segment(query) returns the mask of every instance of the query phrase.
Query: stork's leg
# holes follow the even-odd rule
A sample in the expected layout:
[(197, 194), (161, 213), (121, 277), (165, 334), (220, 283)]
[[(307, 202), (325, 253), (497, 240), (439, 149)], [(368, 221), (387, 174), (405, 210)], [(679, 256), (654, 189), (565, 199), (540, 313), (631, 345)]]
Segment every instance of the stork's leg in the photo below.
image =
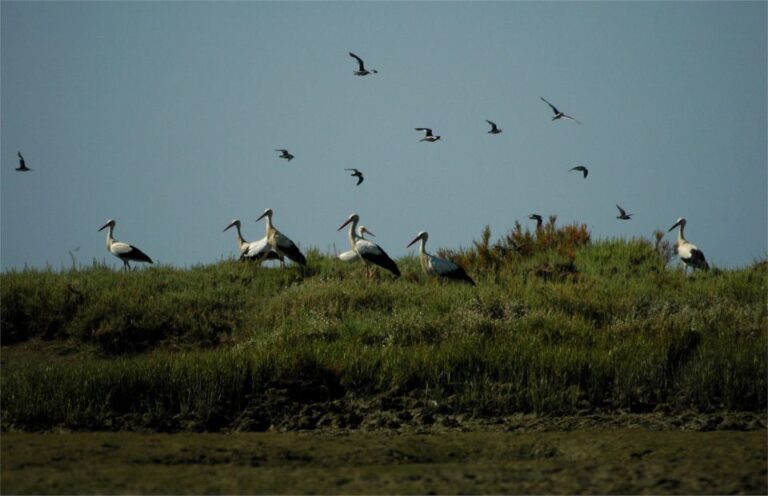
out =
[(123, 260), (124, 266), (124, 270), (126, 271), (130, 271), (130, 266), (127, 260)]

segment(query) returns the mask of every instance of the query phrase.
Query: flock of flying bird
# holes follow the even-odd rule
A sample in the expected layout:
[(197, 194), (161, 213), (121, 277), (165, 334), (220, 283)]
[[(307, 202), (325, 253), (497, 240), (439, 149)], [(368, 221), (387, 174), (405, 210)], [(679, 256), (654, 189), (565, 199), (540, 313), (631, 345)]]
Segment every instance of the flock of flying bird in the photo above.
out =
[[(266, 236), (258, 241), (248, 242), (242, 236), (240, 219), (234, 219), (224, 230), (224, 232), (235, 226), (240, 259), (260, 262), (266, 260), (279, 260), (282, 268), (286, 258), (302, 266), (308, 262), (296, 244), (272, 225), (273, 210), (268, 207), (256, 221), (266, 218)], [(348, 235), (351, 249), (338, 255), (339, 259), (346, 261), (362, 260), (366, 265), (366, 271), (370, 277), (373, 266), (378, 266), (390, 272), (395, 278), (401, 275), (397, 265), (379, 245), (365, 238), (365, 234), (375, 236), (364, 226), (359, 224), (359, 216), (353, 212), (338, 229), (339, 231), (349, 224)], [(405, 248), (419, 242), (419, 258), (423, 271), (431, 276), (465, 282), (475, 286), (475, 283), (462, 267), (452, 261), (434, 256), (426, 251), (425, 247), (429, 234), (422, 230)], [(153, 263), (150, 257), (133, 245), (114, 240), (113, 233), (116, 222), (111, 218), (98, 231), (108, 228), (106, 242), (107, 250), (122, 261), (126, 270), (130, 269), (129, 261)], [(702, 251), (684, 238), (685, 218), (679, 218), (667, 231), (679, 228), (675, 250), (687, 270), (687, 266), (708, 271), (709, 267)], [(366, 69), (363, 59), (349, 51), (350, 56), (357, 61), (358, 69), (352, 72), (358, 77), (379, 73), (374, 69)], [(565, 118), (581, 124), (577, 119), (561, 111), (546, 99), (541, 98), (553, 111), (552, 121)], [(424, 137), (420, 140), (433, 143), (441, 139), (441, 135), (435, 135), (431, 128), (419, 127), (414, 130), (424, 132)], [(27, 167), (23, 155), (18, 151), (19, 166), (14, 170), (24, 172), (34, 170)], [(347, 168), (357, 180), (357, 187), (364, 181), (363, 175), (357, 168)], [(280, 157), (290, 162), (295, 156), (286, 149), (276, 149), (280, 153)], [(621, 206), (616, 205), (619, 211), (617, 219), (629, 220), (633, 214), (628, 214)], [(503, 131), (492, 121), (486, 120), (491, 127), (488, 134), (499, 134)], [(589, 172), (585, 166), (579, 165), (569, 170), (581, 172), (585, 180)], [(539, 214), (531, 214), (528, 218), (537, 222), (537, 230), (541, 228), (543, 220)]]

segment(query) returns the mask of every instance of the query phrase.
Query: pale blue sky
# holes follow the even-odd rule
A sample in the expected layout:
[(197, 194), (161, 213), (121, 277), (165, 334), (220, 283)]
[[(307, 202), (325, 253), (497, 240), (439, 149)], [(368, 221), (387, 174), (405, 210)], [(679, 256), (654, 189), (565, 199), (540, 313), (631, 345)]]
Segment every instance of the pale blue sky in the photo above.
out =
[[(264, 222), (254, 222), (267, 206), (275, 209), (274, 225), (304, 248), (348, 250), (346, 235), (335, 230), (353, 210), (377, 236), (376, 241), (394, 258), (408, 253), (404, 246), (422, 229), (430, 232), (429, 248), (468, 246), (489, 223), (496, 238), (530, 213), (557, 214), (559, 223), (586, 222), (594, 238), (650, 236), (655, 228), (667, 229), (680, 216), (688, 218), (686, 234), (716, 267), (741, 267), (766, 255), (767, 203), (766, 2), (356, 2), (1, 2), (0, 7), (1, 268), (71, 264), (68, 251), (78, 247), (78, 261), (105, 260), (117, 268), (123, 264), (106, 252), (101, 224), (116, 218), (115, 238), (136, 245), (160, 263), (181, 266), (212, 263), (236, 253), (234, 233), (221, 231), (234, 218), (241, 218), (246, 239), (264, 237)], [(356, 78), (349, 50), (359, 54), (378, 75)], [(540, 95), (583, 122), (555, 121)], [(432, 127), (444, 141), (424, 144), (413, 127)], [(18, 149), (34, 172), (23, 174), (14, 171)], [(630, 222), (617, 221), (616, 202), (635, 215)], [(344, 168), (362, 169), (366, 179), (360, 187)], [(273, 149), (286, 147), (297, 157), (288, 164)], [(489, 136), (485, 119), (496, 121), (505, 132)], [(590, 168), (588, 179), (567, 170), (579, 163)]]

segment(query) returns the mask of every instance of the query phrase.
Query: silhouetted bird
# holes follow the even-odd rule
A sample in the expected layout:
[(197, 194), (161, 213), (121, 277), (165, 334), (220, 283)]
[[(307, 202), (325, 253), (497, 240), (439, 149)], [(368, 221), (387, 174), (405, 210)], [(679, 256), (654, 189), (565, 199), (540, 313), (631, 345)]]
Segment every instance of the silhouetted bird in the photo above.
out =
[(618, 209), (620, 213), (621, 214), (615, 218), (619, 219), (624, 220), (629, 220), (633, 214), (627, 214), (624, 209), (617, 204), (616, 206)]
[(433, 135), (433, 133), (432, 129), (428, 128), (415, 128), (415, 130), (420, 131), (424, 131), (426, 136), (419, 141), (435, 142), (441, 139), (441, 136), (437, 135)]
[(358, 64), (358, 70), (352, 72), (358, 76), (363, 76), (371, 74), (375, 74), (379, 72), (374, 69), (369, 70), (365, 69), (363, 60), (352, 52), (348, 52), (350, 56), (357, 60)]
[(552, 104), (542, 97), (540, 97), (542, 101), (548, 104), (551, 108), (554, 114), (551, 120), (555, 120), (563, 118), (567, 118), (572, 120), (580, 124), (582, 123), (575, 118), (560, 111)]
[(588, 170), (585, 166), (576, 166), (572, 168), (568, 171), (575, 171), (573, 170), (580, 171), (583, 173), (583, 178), (586, 178), (588, 174), (589, 171)]
[(357, 177), (357, 181), (356, 185), (358, 185), (358, 186), (362, 183), (364, 179), (363, 175), (360, 171), (355, 168), (347, 168), (344, 170), (351, 171), (355, 171), (349, 176), (356, 177)]
[(502, 132), (502, 129), (498, 128), (495, 122), (488, 120), (485, 121), (490, 125), (491, 125), (491, 130), (488, 131), (489, 134), (498, 134)]
[(287, 161), (291, 161), (294, 157), (288, 150), (284, 149), (278, 149), (274, 150), (277, 151), (281, 152), (280, 158), (286, 159)]
[(22, 155), (21, 152), (17, 152), (18, 157), (19, 161), (19, 166), (14, 170), (24, 172), (28, 171), (30, 171), (33, 169), (28, 168)]

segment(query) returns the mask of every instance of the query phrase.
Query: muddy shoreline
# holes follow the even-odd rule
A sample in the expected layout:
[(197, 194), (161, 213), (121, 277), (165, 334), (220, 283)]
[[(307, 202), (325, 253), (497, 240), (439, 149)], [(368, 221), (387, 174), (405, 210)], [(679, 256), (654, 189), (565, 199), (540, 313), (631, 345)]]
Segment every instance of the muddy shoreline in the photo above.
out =
[(2, 438), (2, 485), (4, 494), (130, 494), (191, 493), (218, 494), (419, 494), (498, 493), (507, 494), (640, 493), (663, 494), (765, 494), (768, 490), (766, 482), (766, 431), (709, 431), (653, 430), (646, 428), (582, 428), (570, 431), (536, 430), (544, 426), (533, 424), (527, 432), (502, 424), (482, 429), (433, 428), (422, 432), (405, 432), (389, 429), (368, 432), (322, 429), (309, 432), (282, 432), (201, 434), (113, 433), (5, 433)]

